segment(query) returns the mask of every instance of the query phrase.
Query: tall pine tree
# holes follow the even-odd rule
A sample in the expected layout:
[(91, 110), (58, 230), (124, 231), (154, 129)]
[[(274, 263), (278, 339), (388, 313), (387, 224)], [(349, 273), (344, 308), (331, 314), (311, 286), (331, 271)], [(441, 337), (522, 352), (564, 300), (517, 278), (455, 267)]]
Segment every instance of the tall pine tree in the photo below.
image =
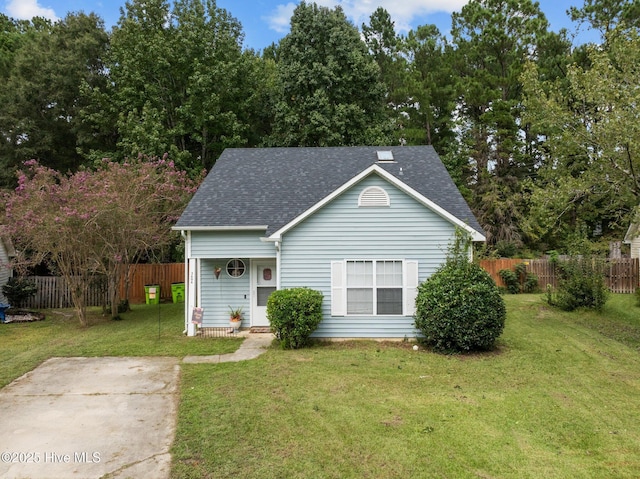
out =
[(282, 146), (325, 146), (379, 144), (388, 143), (389, 122), (385, 112), (385, 89), (379, 78), (378, 66), (370, 55), (356, 27), (349, 22), (340, 7), (332, 9), (302, 2), (296, 8), (292, 17), (290, 33), (281, 40), (278, 49), (279, 100), (276, 105), (273, 132), (267, 144)]

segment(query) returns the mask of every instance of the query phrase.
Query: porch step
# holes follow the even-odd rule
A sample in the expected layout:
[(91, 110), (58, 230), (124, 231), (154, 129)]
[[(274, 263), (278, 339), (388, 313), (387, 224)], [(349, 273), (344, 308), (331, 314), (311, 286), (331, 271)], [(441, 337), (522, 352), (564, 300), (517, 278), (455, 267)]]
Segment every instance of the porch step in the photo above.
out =
[(271, 331), (270, 327), (266, 326), (254, 326), (250, 328), (250, 333), (270, 333)]

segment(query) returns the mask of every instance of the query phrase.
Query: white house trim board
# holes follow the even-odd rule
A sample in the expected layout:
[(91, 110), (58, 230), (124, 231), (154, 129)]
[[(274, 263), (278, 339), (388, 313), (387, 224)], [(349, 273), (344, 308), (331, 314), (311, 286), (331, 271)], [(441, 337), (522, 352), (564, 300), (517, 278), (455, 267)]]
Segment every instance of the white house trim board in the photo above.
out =
[(638, 238), (639, 234), (639, 232), (638, 223), (634, 222), (632, 222), (628, 228), (624, 238), (623, 243), (627, 244), (631, 244), (634, 239)]
[(171, 229), (177, 231), (265, 231), (269, 227), (266, 225), (252, 225), (248, 226), (176, 226), (172, 227)]
[(184, 267), (185, 289), (185, 299), (184, 303), (185, 325), (185, 332), (188, 332), (188, 325), (186, 321), (189, 316), (189, 287), (188, 283), (189, 273), (189, 265), (188, 260), (185, 260)]
[(275, 245), (276, 253), (276, 289), (279, 290), (281, 289), (281, 241), (276, 241)]
[(290, 230), (322, 208), (344, 192), (361, 181), (368, 176), (375, 173), (437, 214), (470, 234), (473, 241), (486, 241), (485, 236), (468, 225), (430, 200), (413, 189), (379, 166), (374, 164), (357, 175), (327, 196), (272, 234), (269, 238), (273, 240), (280, 240), (283, 234)]
[(187, 305), (187, 309), (185, 318), (187, 335), (190, 336), (195, 336), (196, 331), (195, 326), (191, 321), (191, 314), (194, 308), (197, 307), (199, 283), (199, 267), (198, 269), (199, 260), (193, 259), (188, 259), (188, 273), (186, 285), (187, 291)]
[(188, 333), (189, 331), (188, 321), (190, 309), (189, 310), (190, 304), (190, 295), (189, 274), (190, 248), (191, 245), (190, 240), (190, 232), (186, 232), (183, 230), (180, 232), (184, 239), (185, 243), (185, 254), (184, 267), (185, 289), (185, 300), (184, 304), (185, 324), (185, 329), (184, 331)]

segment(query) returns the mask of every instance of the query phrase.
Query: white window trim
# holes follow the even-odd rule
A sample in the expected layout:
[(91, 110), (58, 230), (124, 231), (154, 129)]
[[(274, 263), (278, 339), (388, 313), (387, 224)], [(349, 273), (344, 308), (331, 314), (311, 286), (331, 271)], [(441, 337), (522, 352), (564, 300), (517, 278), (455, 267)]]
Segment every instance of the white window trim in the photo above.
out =
[[(245, 261), (245, 260), (238, 258), (235, 258), (231, 259), (227, 262), (225, 267), (225, 271), (228, 277), (234, 279), (238, 279), (243, 277), (247, 271), (247, 265)], [(243, 267), (242, 272), (240, 275), (233, 275), (229, 273), (229, 271), (230, 267), (234, 267), (232, 265), (233, 262), (237, 262), (236, 265), (241, 263)]]
[[(396, 258), (382, 259), (360, 258), (362, 259), (347, 259), (331, 262), (331, 316), (360, 317), (384, 317), (388, 316), (399, 317), (412, 316), (415, 312), (415, 300), (417, 293), (417, 288), (419, 283), (418, 276), (418, 262), (416, 261)], [(367, 315), (359, 314), (347, 314), (347, 293), (346, 266), (348, 261), (370, 261), (374, 262), (391, 261), (401, 261), (402, 265), (403, 283), (402, 287), (403, 299), (403, 313), (398, 315), (376, 314)], [(375, 311), (376, 293), (375, 281), (373, 287), (374, 293), (373, 301)]]

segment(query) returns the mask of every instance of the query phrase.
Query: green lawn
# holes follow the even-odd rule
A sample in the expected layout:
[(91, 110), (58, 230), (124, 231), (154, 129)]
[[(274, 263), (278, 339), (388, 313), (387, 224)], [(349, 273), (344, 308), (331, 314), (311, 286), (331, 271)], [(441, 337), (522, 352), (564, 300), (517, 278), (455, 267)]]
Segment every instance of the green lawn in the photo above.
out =
[[(264, 478), (588, 478), (640, 478), (640, 358), (635, 340), (628, 340), (623, 333), (628, 327), (638, 338), (640, 309), (635, 309), (632, 296), (614, 296), (604, 313), (559, 313), (548, 308), (538, 296), (507, 296), (508, 313), (507, 327), (496, 352), (469, 356), (443, 356), (425, 351), (414, 352), (407, 344), (360, 342), (324, 344), (300, 351), (271, 350), (252, 362), (182, 366), (182, 388), (172, 478), (239, 477)], [(602, 335), (595, 327), (610, 336), (623, 338), (628, 345)]]
[[(299, 351), (284, 351), (274, 347), (255, 360), (236, 363), (182, 364), (180, 407), (174, 448), (171, 479), (243, 477), (260, 478), (541, 478), (640, 478), (640, 311), (631, 295), (613, 295), (603, 312), (562, 313), (548, 308), (538, 295), (506, 296), (508, 315), (505, 332), (493, 353), (445, 357), (426, 351), (413, 351), (410, 344), (363, 342), (324, 343)], [(239, 339), (195, 339), (182, 336), (182, 305), (161, 305), (160, 339), (158, 335), (158, 306), (137, 306), (120, 321), (111, 321), (94, 310), (90, 328), (80, 328), (68, 311), (48, 313), (45, 322), (0, 325), (0, 385), (6, 384), (51, 356), (162, 355), (214, 354), (234, 351)]]
[(242, 340), (233, 338), (212, 340), (188, 338), (182, 334), (184, 327), (184, 304), (163, 304), (158, 305), (133, 305), (131, 312), (122, 314), (123, 321), (112, 321), (109, 314), (103, 315), (100, 307), (89, 310), (90, 327), (82, 328), (71, 310), (45, 311), (46, 320), (37, 322), (0, 324), (0, 388), (50, 357), (95, 356), (178, 356), (228, 353), (236, 350)]

